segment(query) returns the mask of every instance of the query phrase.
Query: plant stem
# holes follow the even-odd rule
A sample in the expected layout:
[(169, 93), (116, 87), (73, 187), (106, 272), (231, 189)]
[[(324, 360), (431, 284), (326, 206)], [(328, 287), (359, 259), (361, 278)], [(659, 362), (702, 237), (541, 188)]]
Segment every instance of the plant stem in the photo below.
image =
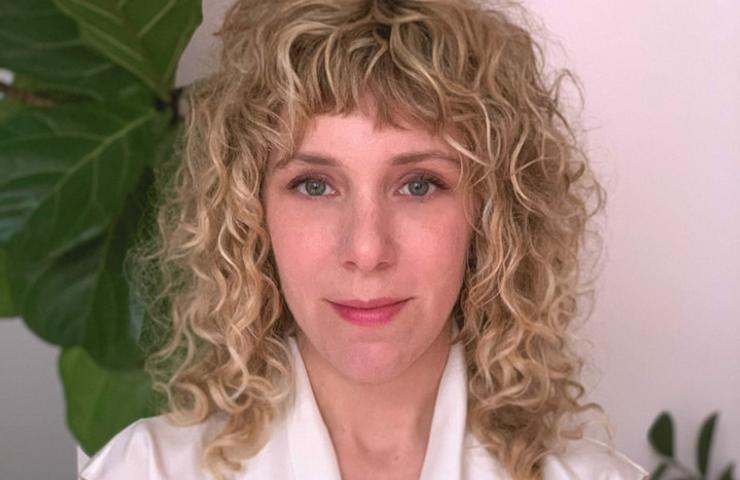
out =
[(31, 92), (19, 89), (9, 84), (0, 81), (0, 93), (16, 99), (25, 104), (38, 107), (49, 107), (54, 105), (54, 102), (50, 99), (39, 96)]
[(701, 480), (702, 477), (696, 475), (692, 470), (682, 464), (678, 460), (671, 458), (666, 458), (672, 465), (674, 467), (679, 470), (684, 474), (687, 475), (687, 480)]

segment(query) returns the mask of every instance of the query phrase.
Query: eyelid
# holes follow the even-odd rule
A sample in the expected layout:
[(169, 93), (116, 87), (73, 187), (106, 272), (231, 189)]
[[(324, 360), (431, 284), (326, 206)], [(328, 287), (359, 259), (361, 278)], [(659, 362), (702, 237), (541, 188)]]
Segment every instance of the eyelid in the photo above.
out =
[(408, 177), (403, 181), (404, 185), (412, 181), (427, 181), (434, 184), (441, 189), (448, 189), (449, 187), (445, 181), (438, 175), (424, 171), (419, 172), (414, 172)]

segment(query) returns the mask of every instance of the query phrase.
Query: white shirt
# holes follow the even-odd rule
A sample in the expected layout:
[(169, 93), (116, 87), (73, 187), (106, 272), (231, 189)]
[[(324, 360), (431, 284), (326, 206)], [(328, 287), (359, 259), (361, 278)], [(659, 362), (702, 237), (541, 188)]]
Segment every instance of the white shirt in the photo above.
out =
[[(227, 419), (223, 414), (216, 414), (200, 424), (185, 427), (173, 426), (162, 416), (140, 419), (122, 430), (92, 457), (80, 474), (80, 480), (204, 480), (210, 478), (200, 463), (200, 452), (205, 440), (213, 437)], [(290, 336), (289, 341), (296, 374), (296, 391), (295, 402), (286, 414), (276, 419), (268, 442), (258, 454), (245, 462), (245, 468), (236, 476), (235, 480), (341, 480), (340, 472), (328, 431), (319, 412), (300, 352), (294, 338)], [(441, 380), (435, 405), (430, 435), (420, 480), (512, 480), (502, 466), (477, 440), (466, 428), (467, 388), (464, 353), (461, 343), (452, 346)], [(645, 480), (649, 475), (644, 469), (616, 450), (610, 451), (606, 444), (593, 439), (585, 438), (569, 442), (566, 452), (558, 455), (550, 454), (544, 460), (544, 480)]]

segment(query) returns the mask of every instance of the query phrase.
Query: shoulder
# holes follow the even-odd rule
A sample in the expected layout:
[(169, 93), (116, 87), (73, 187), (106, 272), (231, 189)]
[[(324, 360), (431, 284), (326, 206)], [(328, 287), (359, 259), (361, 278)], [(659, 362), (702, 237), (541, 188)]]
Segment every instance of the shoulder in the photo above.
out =
[(588, 479), (619, 480), (640, 480), (647, 479), (648, 472), (621, 452), (598, 440), (586, 437), (576, 440), (569, 440), (563, 452), (546, 456), (544, 462), (544, 480), (584, 480)]
[[(561, 453), (551, 453), (545, 456), (543, 466), (543, 480), (647, 480), (649, 473), (622, 453), (595, 439), (585, 437), (577, 440), (567, 440), (565, 448)], [(501, 463), (482, 446), (472, 433), (468, 433), (466, 440), (465, 480), (490, 477), (511, 480), (510, 476)]]
[(93, 456), (80, 473), (80, 480), (127, 480), (132, 478), (193, 480), (203, 478), (200, 455), (203, 444), (225, 419), (215, 415), (198, 424), (187, 426), (179, 426), (172, 424), (164, 415), (140, 419), (131, 424), (117, 434), (101, 449)]

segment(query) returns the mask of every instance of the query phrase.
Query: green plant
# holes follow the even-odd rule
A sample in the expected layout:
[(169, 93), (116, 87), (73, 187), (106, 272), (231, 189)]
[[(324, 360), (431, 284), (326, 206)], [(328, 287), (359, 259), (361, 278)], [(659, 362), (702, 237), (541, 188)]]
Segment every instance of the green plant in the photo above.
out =
[[(705, 419), (698, 435), (696, 449), (696, 465), (699, 473), (696, 473), (682, 463), (676, 458), (674, 450), (674, 425), (670, 413), (662, 412), (654, 421), (649, 430), (648, 437), (650, 443), (654, 449), (663, 459), (656, 469), (651, 473), (650, 478), (654, 480), (661, 479), (671, 470), (680, 472), (681, 477), (673, 477), (674, 479), (691, 480), (709, 480), (709, 465), (711, 449), (715, 426), (719, 414), (715, 412)], [(716, 479), (720, 480), (734, 480), (734, 463), (730, 463)]]
[(142, 309), (129, 289), (123, 268), (124, 257), (149, 220), (155, 163), (171, 153), (181, 122), (176, 106), (179, 90), (174, 88), (174, 73), (182, 52), (202, 18), (200, 0), (0, 0), (0, 68), (12, 72), (13, 82), (0, 84), (0, 317), (20, 316), (37, 337), (61, 347), (59, 370), (65, 393), (67, 424), (86, 453), (93, 454), (116, 433), (135, 419), (155, 414), (159, 399), (143, 370), (144, 353), (139, 344), (143, 321)]

